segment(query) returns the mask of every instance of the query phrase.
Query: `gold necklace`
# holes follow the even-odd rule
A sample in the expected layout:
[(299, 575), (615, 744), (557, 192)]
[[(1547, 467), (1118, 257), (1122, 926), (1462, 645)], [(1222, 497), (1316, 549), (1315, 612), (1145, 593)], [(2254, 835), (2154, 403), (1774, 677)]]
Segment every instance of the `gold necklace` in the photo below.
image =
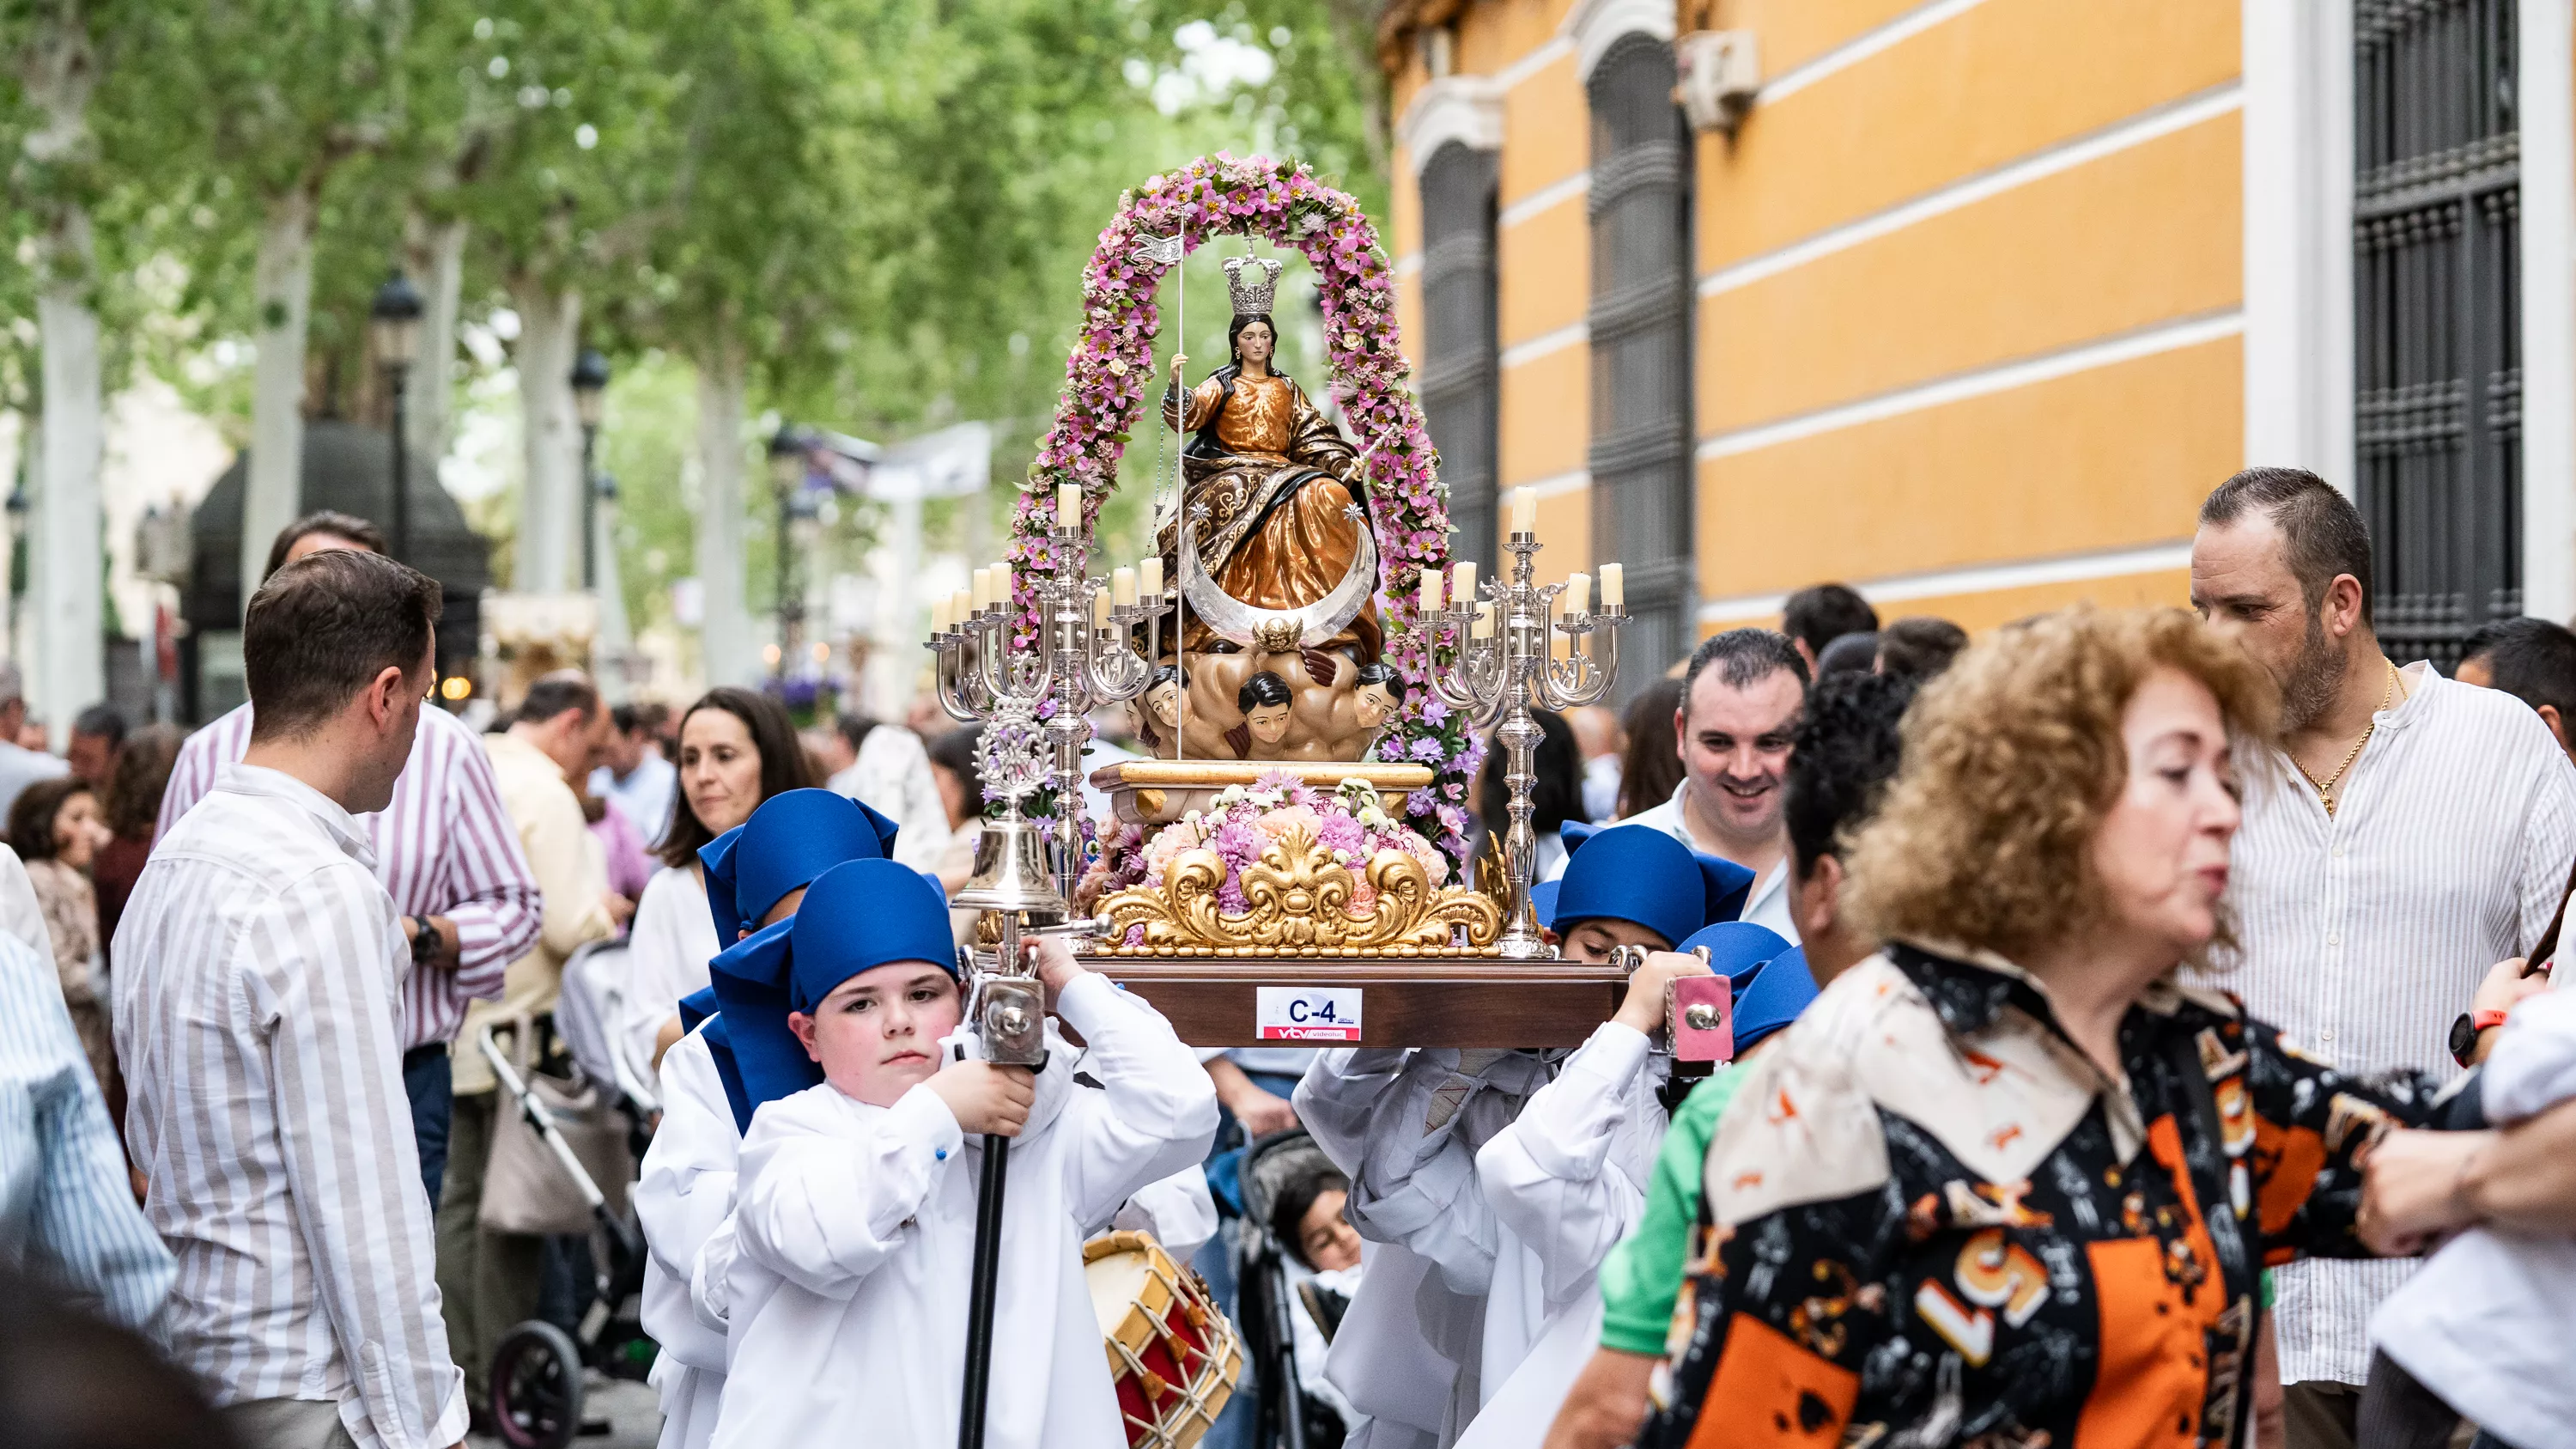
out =
[(2365, 729), (2332, 774), (2321, 781), (2293, 756), (2293, 763), (2316, 791), (2327, 815), (2332, 819), (2337, 805), (2335, 790), (2375, 732), (2377, 716), (2389, 708), (2400, 679), (2393, 662), (2384, 661), (2390, 676), (2383, 693), (2383, 699)]

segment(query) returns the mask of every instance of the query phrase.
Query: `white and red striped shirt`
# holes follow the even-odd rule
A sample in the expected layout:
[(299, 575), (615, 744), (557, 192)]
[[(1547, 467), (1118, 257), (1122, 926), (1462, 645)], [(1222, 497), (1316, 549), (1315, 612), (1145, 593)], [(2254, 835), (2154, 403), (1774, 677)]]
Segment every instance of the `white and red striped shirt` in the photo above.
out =
[[(356, 817), (369, 832), (378, 877), (401, 915), (448, 917), (457, 927), (461, 961), (455, 970), (410, 971), (401, 986), (401, 1043), (406, 1049), (449, 1041), (460, 1027), (470, 1000), (499, 998), (507, 965), (531, 949), (542, 923), (542, 897), (498, 792), (488, 758), (470, 728), (442, 709), (424, 707), (412, 751), (386, 810)], [(252, 706), (246, 703), (189, 736), (175, 762), (157, 823), (156, 844), (211, 790), (222, 766), (241, 761), (251, 738)]]

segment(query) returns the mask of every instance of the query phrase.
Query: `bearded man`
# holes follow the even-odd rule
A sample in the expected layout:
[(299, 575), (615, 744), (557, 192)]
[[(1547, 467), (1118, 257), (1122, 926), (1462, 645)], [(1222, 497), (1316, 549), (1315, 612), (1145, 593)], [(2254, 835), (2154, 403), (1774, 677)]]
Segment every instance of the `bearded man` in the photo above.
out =
[[(2424, 660), (2400, 668), (2383, 652), (2374, 630), (2371, 543), (2353, 503), (2317, 476), (2296, 469), (2253, 468), (2226, 480), (2202, 505), (2191, 557), (2191, 601), (2211, 626), (2234, 636), (2280, 685), (2283, 712), (2277, 744), (2248, 742), (2236, 754), (2245, 815), (2231, 851), (2238, 965), (2218, 981), (2304, 1048), (2360, 1075), (2404, 1067), (2449, 1076), (2478, 1056), (2505, 1008), (2544, 977), (2522, 978), (2519, 965), (2558, 909), (2576, 859), (2576, 768), (2535, 714), (2511, 696), (2446, 679)], [(2344, 1449), (2353, 1444), (2359, 1385), (2368, 1378), (2370, 1312), (2413, 1268), (2409, 1262), (2294, 1263), (2277, 1272), (2278, 1370), (2291, 1449)]]

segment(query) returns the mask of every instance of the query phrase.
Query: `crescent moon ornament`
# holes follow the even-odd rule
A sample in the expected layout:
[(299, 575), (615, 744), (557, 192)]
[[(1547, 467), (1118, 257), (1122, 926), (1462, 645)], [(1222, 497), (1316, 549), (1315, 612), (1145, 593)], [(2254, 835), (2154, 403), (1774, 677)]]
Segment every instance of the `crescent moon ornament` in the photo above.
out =
[(1346, 575), (1325, 597), (1311, 604), (1285, 610), (1257, 608), (1227, 594), (1200, 563), (1194, 533), (1209, 515), (1204, 505), (1193, 508), (1179, 535), (1179, 563), (1182, 591), (1191, 609), (1214, 633), (1239, 645), (1277, 654), (1322, 645), (1337, 635), (1362, 611), (1374, 591), (1378, 564), (1373, 532), (1358, 504), (1352, 504), (1344, 515), (1359, 523), (1357, 550)]

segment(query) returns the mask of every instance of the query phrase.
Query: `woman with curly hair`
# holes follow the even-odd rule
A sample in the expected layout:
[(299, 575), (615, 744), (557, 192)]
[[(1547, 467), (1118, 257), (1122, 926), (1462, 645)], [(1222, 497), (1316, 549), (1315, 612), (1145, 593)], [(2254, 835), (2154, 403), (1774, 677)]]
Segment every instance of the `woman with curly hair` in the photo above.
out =
[(2225, 888), (2240, 811), (2230, 748), (2272, 729), (2274, 690), (2259, 666), (2181, 611), (2073, 609), (2010, 628), (1970, 649), (1913, 706), (1903, 728), (1903, 764), (1878, 814), (1850, 842), (1846, 904), (1887, 948), (1841, 976), (1749, 1071), (1710, 1148), (1693, 1278), (1675, 1312), (1689, 1343), (1676, 1362), (1671, 1403), (1648, 1427), (1643, 1444), (2233, 1444), (2245, 1424), (2264, 1264), (2303, 1254), (2358, 1256), (2359, 1161), (2385, 1129), (2430, 1116), (2429, 1081), (2357, 1082), (2294, 1052), (2228, 994), (2187, 983), (2183, 969), (2219, 960), (2233, 943)]

